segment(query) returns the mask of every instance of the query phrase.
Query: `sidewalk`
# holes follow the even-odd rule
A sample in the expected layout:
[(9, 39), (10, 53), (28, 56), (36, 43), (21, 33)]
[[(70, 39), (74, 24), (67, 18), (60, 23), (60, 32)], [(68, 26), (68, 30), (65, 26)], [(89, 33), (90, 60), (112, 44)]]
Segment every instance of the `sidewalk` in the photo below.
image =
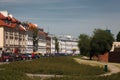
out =
[(75, 62), (76, 61), (80, 64), (84, 64), (92, 66), (95, 66), (104, 67), (104, 65), (107, 65), (109, 70), (110, 70), (110, 72), (103, 74), (99, 75), (102, 76), (108, 76), (112, 74), (120, 72), (120, 64), (116, 63), (111, 63), (101, 62), (88, 60), (84, 60), (79, 58), (74, 58)]
[(26, 75), (32, 78), (36, 77), (40, 77), (41, 79), (42, 80), (49, 78), (56, 77), (63, 77), (63, 75), (59, 75), (51, 74), (32, 74), (26, 73)]

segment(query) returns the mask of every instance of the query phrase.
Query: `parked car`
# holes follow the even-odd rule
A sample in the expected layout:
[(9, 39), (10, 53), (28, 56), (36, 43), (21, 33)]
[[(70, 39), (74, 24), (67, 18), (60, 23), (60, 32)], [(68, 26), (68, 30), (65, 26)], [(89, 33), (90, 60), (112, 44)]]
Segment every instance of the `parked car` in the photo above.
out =
[(40, 58), (40, 55), (38, 54), (36, 54), (34, 55), (35, 59)]
[(27, 60), (28, 58), (27, 54), (21, 54), (21, 60)]
[(22, 53), (15, 54), (15, 58), (14, 56), (15, 61), (20, 61), (22, 59), (21, 54)]
[(32, 59), (32, 55), (30, 53), (26, 53), (26, 54), (28, 58), (28, 60), (31, 60)]
[(9, 62), (13, 61), (14, 57), (12, 57), (12, 53), (8, 52), (4, 52), (3, 54), (2, 52), (2, 61), (5, 62)]

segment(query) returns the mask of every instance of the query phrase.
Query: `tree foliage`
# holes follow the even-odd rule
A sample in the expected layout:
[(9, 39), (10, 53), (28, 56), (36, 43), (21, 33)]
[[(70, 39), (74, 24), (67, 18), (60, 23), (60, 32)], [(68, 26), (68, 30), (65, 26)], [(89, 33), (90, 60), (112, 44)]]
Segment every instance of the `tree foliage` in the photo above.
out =
[(88, 55), (88, 54), (90, 51), (90, 41), (91, 41), (89, 36), (85, 34), (81, 34), (79, 37), (79, 39), (78, 46), (81, 53), (81, 55)]
[(117, 35), (117, 39), (116, 40), (120, 42), (120, 31)]
[(59, 43), (57, 38), (55, 36), (54, 40), (55, 38), (55, 50), (58, 54), (59, 52)]
[(109, 51), (111, 49), (113, 41), (114, 41), (113, 35), (109, 32), (105, 30), (97, 29), (94, 31), (94, 34), (91, 40), (90, 47), (91, 45), (91, 58), (92, 56), (92, 55), (96, 54), (96, 55), (100, 54), (104, 54), (104, 53)]

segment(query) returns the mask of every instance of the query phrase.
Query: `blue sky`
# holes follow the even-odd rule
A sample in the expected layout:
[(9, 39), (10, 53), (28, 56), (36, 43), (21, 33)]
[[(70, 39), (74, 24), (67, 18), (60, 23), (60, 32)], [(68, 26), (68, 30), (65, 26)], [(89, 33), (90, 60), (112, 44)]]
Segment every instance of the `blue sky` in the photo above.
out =
[(23, 21), (27, 21), (38, 24), (40, 26), (38, 27), (44, 28), (47, 33), (48, 31), (52, 34), (59, 34), (61, 35), (66, 34), (70, 34), (76, 37), (83, 33), (90, 35), (92, 35), (93, 32), (95, 28), (97, 28), (106, 29), (106, 28), (110, 29), (115, 36), (120, 30), (120, 0), (0, 0), (0, 10), (6, 10), (14, 16), (19, 20)]

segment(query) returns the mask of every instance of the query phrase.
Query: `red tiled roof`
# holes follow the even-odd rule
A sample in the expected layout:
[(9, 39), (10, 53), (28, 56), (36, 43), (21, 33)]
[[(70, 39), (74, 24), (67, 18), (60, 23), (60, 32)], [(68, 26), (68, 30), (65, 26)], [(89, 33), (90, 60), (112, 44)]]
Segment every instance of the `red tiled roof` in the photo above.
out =
[(13, 28), (15, 28), (17, 25), (17, 23), (12, 23), (11, 26)]
[(39, 35), (46, 35), (45, 32), (41, 31), (39, 31)]
[(49, 34), (45, 32), (46, 36), (47, 35)]
[(0, 12), (0, 19), (6, 19), (6, 17), (2, 14)]
[(15, 23), (20, 22), (15, 18), (13, 17), (12, 19), (12, 23)]
[(11, 23), (7, 24), (4, 20), (0, 20), (0, 27), (8, 27), (15, 28), (17, 25), (17, 23)]
[(11, 21), (13, 19), (9, 16), (5, 18), (7, 18), (7, 20)]
[(29, 28), (37, 28), (37, 26), (31, 23), (28, 23)]
[(44, 29), (43, 28), (39, 28), (39, 31), (44, 31)]
[(26, 31), (25, 26), (24, 28), (21, 24), (19, 27), (19, 29), (22, 31)]
[(0, 20), (0, 26), (7, 26), (5, 22), (2, 20)]

